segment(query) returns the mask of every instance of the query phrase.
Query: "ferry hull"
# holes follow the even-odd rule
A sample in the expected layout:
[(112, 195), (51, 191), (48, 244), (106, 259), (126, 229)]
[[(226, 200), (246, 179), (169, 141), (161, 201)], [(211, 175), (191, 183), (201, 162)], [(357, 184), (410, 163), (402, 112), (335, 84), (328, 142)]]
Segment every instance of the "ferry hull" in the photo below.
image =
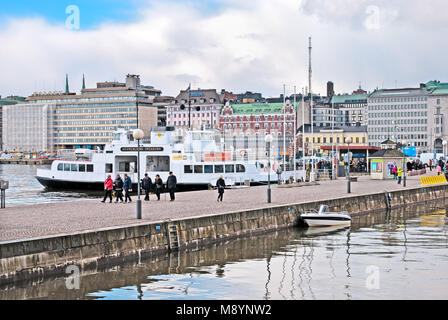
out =
[[(84, 182), (74, 181), (60, 180), (43, 177), (35, 176), (41, 185), (50, 190), (63, 190), (86, 191), (91, 191), (93, 192), (104, 191), (104, 182)], [(208, 190), (208, 184), (178, 184), (176, 190), (176, 191), (180, 192), (185, 191)], [(137, 190), (137, 184), (133, 184), (133, 190)]]

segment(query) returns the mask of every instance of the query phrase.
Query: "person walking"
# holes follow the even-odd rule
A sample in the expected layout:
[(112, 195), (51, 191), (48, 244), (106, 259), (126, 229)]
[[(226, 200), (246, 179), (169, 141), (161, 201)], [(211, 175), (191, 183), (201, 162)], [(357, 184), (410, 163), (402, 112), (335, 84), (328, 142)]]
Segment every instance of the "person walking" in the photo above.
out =
[(145, 192), (145, 201), (150, 201), (149, 193), (151, 189), (152, 183), (151, 179), (148, 175), (147, 172), (141, 182), (142, 188)]
[(132, 191), (132, 182), (130, 177), (126, 174), (124, 174), (124, 185), (125, 199), (125, 203), (127, 203), (128, 198), (130, 203), (132, 202), (131, 196), (130, 198), (130, 194)]
[(439, 165), (441, 164), (437, 165), (437, 166), (436, 170), (438, 175), (440, 175), (442, 171), (442, 167)]
[(395, 164), (392, 171), (394, 178), (392, 179), (396, 180), (397, 178), (397, 176), (398, 170), (396, 165)]
[(401, 184), (402, 177), (403, 173), (403, 169), (400, 167), (399, 169), (398, 167), (397, 174), (398, 180), (398, 184)]
[(160, 201), (160, 195), (163, 189), (163, 182), (159, 175), (156, 175), (155, 182), (155, 192), (157, 197), (157, 201)]
[(174, 176), (173, 172), (170, 172), (167, 181), (167, 187), (169, 191), (170, 195), (170, 201), (175, 201), (175, 191), (177, 184), (177, 180), (176, 176)]
[(432, 159), (429, 160), (429, 165), (430, 171), (432, 171), (432, 167), (433, 163), (432, 165)]
[(107, 178), (104, 183), (104, 187), (105, 193), (103, 200), (100, 202), (105, 203), (106, 199), (108, 198), (110, 199), (110, 203), (112, 203), (112, 195), (113, 185), (113, 181), (110, 174), (108, 174)]
[(116, 193), (116, 199), (115, 203), (118, 203), (119, 198), (122, 204), (123, 202), (123, 189), (124, 183), (119, 174), (118, 173), (114, 182), (114, 189)]
[(220, 175), (218, 180), (217, 181), (216, 185), (218, 190), (218, 197), (217, 202), (221, 201), (222, 203), (223, 199), (223, 196), (226, 184), (225, 185), (225, 180), (224, 180), (222, 175)]

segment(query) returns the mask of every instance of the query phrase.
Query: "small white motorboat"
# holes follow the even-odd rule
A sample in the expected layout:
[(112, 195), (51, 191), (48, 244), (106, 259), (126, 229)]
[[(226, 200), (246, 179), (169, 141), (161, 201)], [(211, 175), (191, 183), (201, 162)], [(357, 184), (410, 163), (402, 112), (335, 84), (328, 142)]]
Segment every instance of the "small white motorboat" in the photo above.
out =
[(327, 205), (321, 205), (318, 212), (308, 212), (301, 214), (301, 217), (309, 227), (317, 227), (340, 226), (347, 226), (351, 225), (351, 218), (348, 212), (345, 211), (341, 212), (330, 212)]

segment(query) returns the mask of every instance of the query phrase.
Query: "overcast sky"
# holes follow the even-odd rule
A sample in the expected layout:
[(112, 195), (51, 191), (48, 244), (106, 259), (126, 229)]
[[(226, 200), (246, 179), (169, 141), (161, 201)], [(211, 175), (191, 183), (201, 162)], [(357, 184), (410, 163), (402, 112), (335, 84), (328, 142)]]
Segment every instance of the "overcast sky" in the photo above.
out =
[[(249, 1), (231, 0), (197, 1), (163, 0), (133, 0), (129, 1), (107, 0), (62, 0), (46, 1), (16, 0), (0, 6), (0, 95), (29, 95), (36, 91), (64, 90), (65, 74), (69, 74), (71, 91), (79, 92), (84, 73), (88, 87), (94, 87), (98, 81), (124, 81), (126, 73), (141, 74), (142, 84), (155, 86), (166, 95), (176, 95), (191, 82), (193, 87), (225, 89), (238, 93), (248, 91), (262, 92), (266, 96), (278, 96), (286, 83), (288, 95), (296, 84), (298, 92), (308, 84), (308, 36), (313, 37), (313, 91), (326, 95), (326, 81), (334, 81), (336, 93), (351, 92), (361, 84), (368, 92), (376, 88), (413, 87), (430, 80), (448, 81), (448, 40), (448, 0), (393, 0), (253, 0)], [(76, 10), (66, 8), (75, 4), (79, 10), (79, 30), (77, 25)]]

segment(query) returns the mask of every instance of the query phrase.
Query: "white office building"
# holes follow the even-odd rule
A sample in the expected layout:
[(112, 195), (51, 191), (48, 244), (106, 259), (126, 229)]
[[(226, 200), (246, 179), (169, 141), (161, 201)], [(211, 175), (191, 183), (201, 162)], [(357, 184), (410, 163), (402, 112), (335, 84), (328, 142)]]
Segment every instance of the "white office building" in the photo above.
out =
[(10, 152), (39, 152), (41, 151), (50, 152), (54, 151), (54, 127), (55, 105), (46, 103), (42, 104), (28, 103), (22, 104), (3, 106), (3, 150)]
[(430, 138), (431, 126), (429, 120), (430, 110), (428, 100), (430, 95), (426, 90), (419, 88), (412, 88), (408, 89), (387, 89), (374, 91), (368, 98), (368, 138), (370, 146), (374, 146), (379, 147), (382, 141), (389, 139), (400, 144), (405, 139), (410, 147), (416, 147), (418, 153), (427, 151), (430, 146)]

